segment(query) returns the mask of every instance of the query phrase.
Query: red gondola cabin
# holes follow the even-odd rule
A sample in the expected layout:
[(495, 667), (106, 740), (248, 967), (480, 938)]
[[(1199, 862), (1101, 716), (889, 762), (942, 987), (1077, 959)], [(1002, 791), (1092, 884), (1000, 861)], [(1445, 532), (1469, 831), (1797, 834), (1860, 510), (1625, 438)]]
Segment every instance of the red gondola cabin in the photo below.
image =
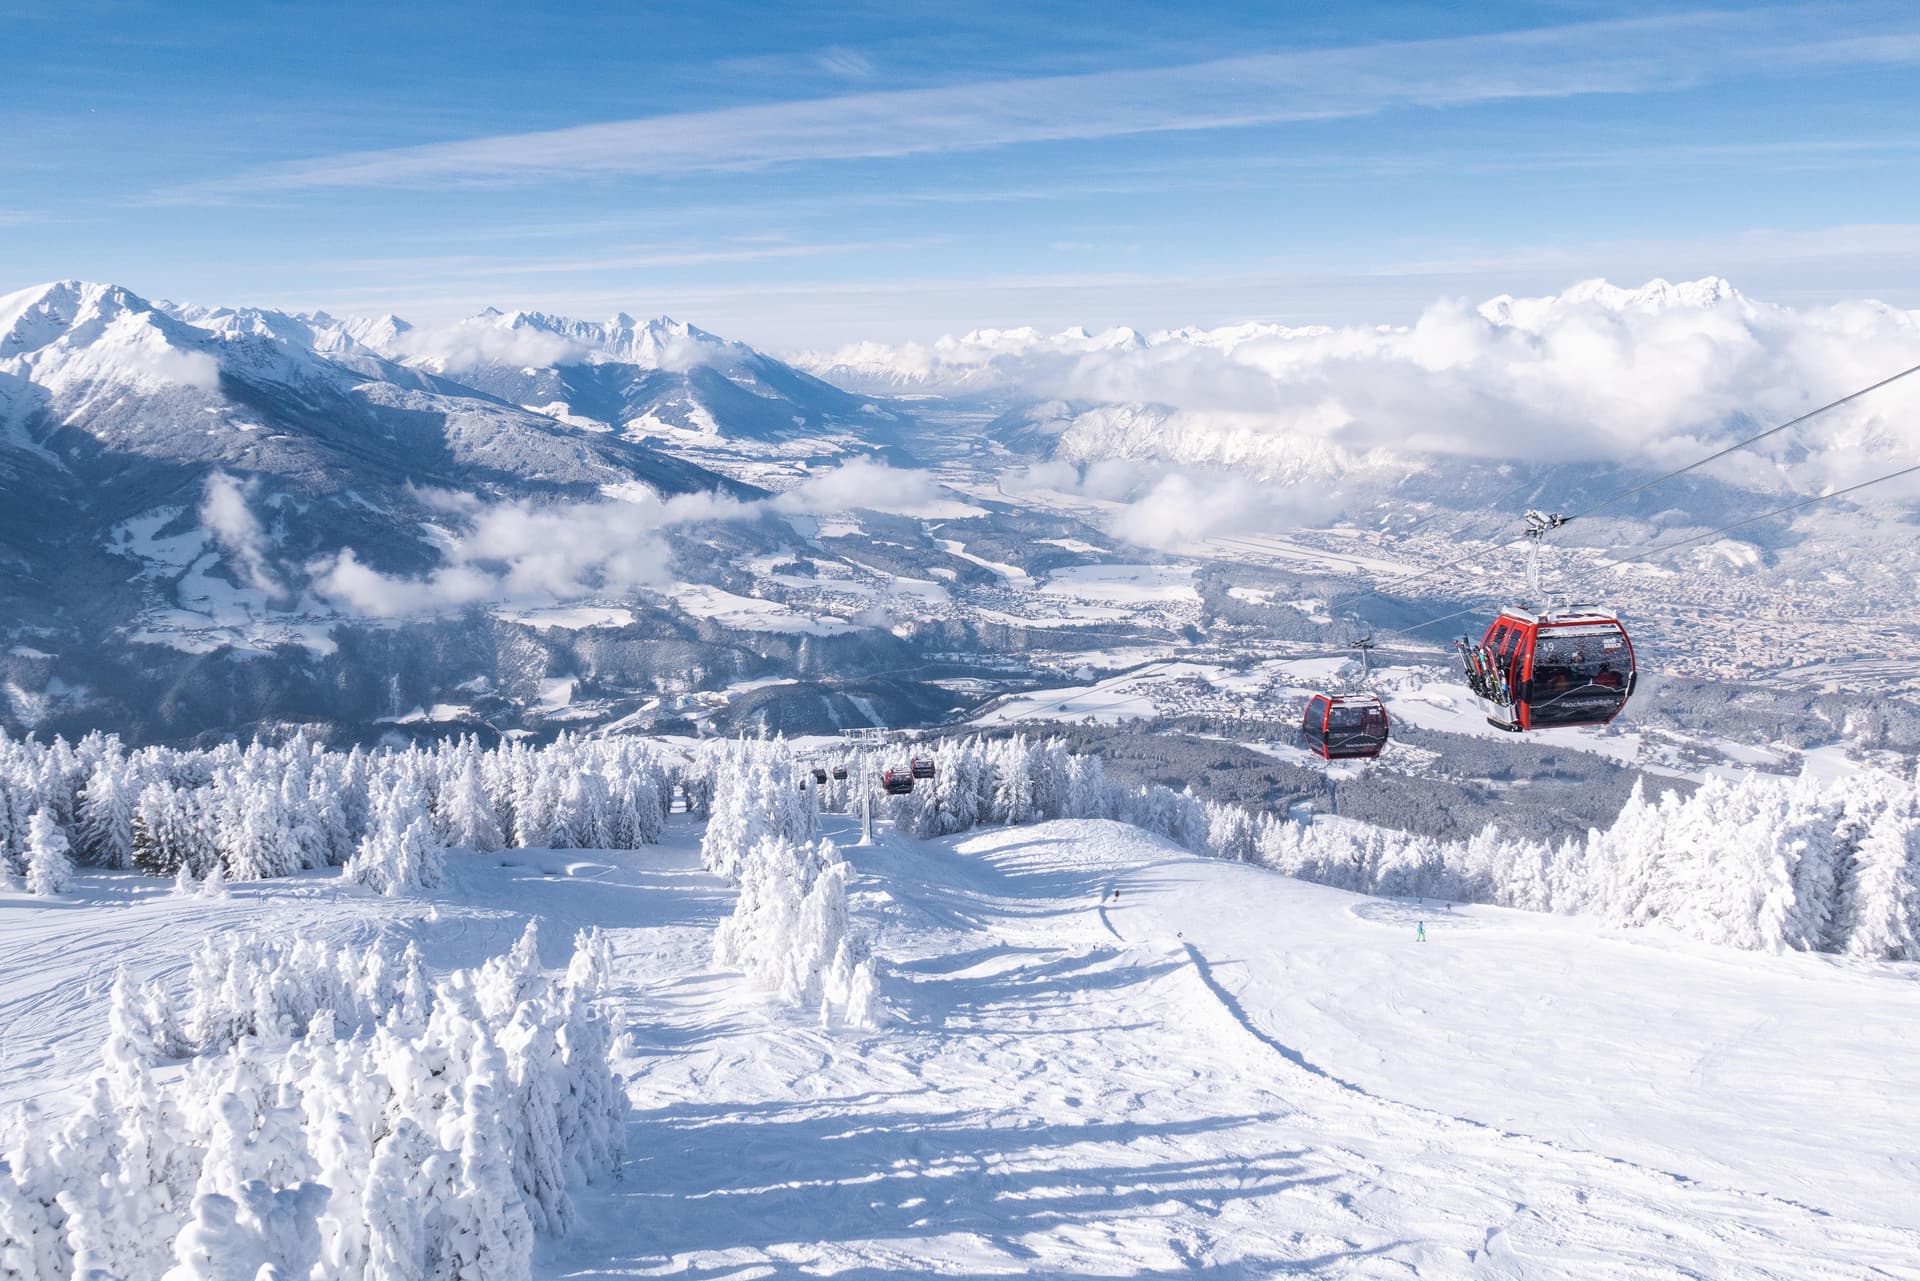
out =
[(936, 775), (936, 768), (935, 761), (931, 758), (913, 758), (910, 762), (911, 776), (915, 779), (933, 779)]
[(1303, 742), (1308, 749), (1328, 760), (1373, 759), (1381, 754), (1389, 739), (1389, 722), (1385, 706), (1375, 694), (1315, 695), (1307, 704), (1302, 727)]
[(1503, 608), (1477, 646), (1462, 645), (1470, 688), (1494, 709), (1487, 720), (1498, 728), (1519, 732), (1542, 728), (1607, 724), (1617, 716), (1629, 700), (1637, 680), (1634, 650), (1629, 636), (1617, 617), (1596, 607), (1577, 606), (1567, 611), (1538, 615), (1513, 607)]
[(890, 769), (883, 771), (882, 780), (884, 791), (890, 795), (900, 795), (912, 793), (914, 789), (914, 775), (907, 769)]

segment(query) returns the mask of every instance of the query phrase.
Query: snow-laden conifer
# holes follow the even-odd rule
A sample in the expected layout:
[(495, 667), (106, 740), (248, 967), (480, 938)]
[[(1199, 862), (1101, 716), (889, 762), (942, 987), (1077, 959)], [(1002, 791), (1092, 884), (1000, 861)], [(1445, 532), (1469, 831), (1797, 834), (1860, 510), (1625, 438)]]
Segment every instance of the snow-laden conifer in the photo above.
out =
[(1846, 948), (1850, 954), (1877, 960), (1920, 960), (1920, 812), (1909, 797), (1888, 808), (1874, 821), (1859, 844), (1851, 910), (1853, 924)]
[(94, 768), (79, 799), (77, 815), (81, 850), (89, 863), (109, 868), (124, 869), (134, 865), (133, 822), (137, 795), (124, 763), (110, 757), (101, 760)]
[(29, 893), (50, 896), (63, 894), (70, 888), (74, 872), (67, 839), (48, 808), (34, 811), (29, 820), (25, 844), (26, 862), (25, 884)]
[[(585, 933), (563, 979), (538, 971), (537, 937), (529, 932), (483, 985), (475, 972), (454, 972), (423, 999), (405, 952), (369, 964), (351, 949), (301, 939), (209, 944), (197, 962), (194, 983), (216, 1005), (254, 1015), (224, 1020), (225, 1044), (203, 1048), (171, 1085), (159, 1086), (145, 1065), (169, 1040), (143, 997), (154, 993), (117, 976), (103, 1071), (57, 1126), (30, 1110), (0, 1141), (0, 1277), (344, 1277), (444, 1277), (515, 1281), (526, 1276), (535, 1228), (556, 1233), (571, 1223), (570, 1184), (610, 1175), (618, 1162), (625, 1100), (608, 1062), (611, 1039), (595, 1005), (610, 981), (611, 952), (603, 935)], [(329, 996), (362, 1006), (350, 1015), (319, 1009), (302, 1030), (262, 1014)], [(490, 1014), (475, 996), (481, 986), (496, 988)], [(425, 999), (433, 1008), (423, 1019), (401, 1013)], [(195, 1017), (202, 1033), (220, 1021)]]
[(474, 757), (468, 755), (449, 787), (442, 790), (441, 807), (446, 844), (478, 853), (490, 852), (500, 848), (504, 842), (501, 828), (481, 779), (479, 765)]
[(770, 834), (761, 838), (740, 865), (740, 890), (734, 911), (715, 931), (715, 960), (736, 969), (791, 1004), (868, 1027), (879, 1020), (876, 966), (862, 937), (852, 930), (847, 905), (847, 865), (830, 842), (803, 846)]
[(445, 847), (432, 819), (422, 790), (411, 780), (401, 776), (374, 797), (370, 804), (367, 830), (356, 851), (343, 870), (343, 875), (383, 894), (398, 895), (422, 888), (438, 887), (444, 879)]

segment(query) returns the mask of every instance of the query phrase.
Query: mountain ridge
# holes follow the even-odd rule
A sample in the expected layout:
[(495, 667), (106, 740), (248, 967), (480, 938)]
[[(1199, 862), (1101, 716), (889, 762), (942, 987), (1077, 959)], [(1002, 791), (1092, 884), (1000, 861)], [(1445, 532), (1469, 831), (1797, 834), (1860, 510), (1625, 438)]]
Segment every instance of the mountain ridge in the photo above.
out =
[[(1295, 325), (1250, 319), (1211, 327), (1193, 325), (1146, 330), (1120, 325), (1096, 331), (1077, 325), (1048, 334), (1035, 327), (979, 328), (922, 342), (885, 343), (868, 339), (829, 351), (801, 351), (791, 357), (796, 366), (851, 389), (876, 391), (908, 389), (971, 392), (1003, 387), (1033, 373), (1033, 363), (1107, 353), (1173, 348), (1206, 348), (1230, 354), (1237, 348), (1255, 343), (1323, 339), (1345, 330), (1358, 333), (1405, 330), (1403, 325)], [(1621, 287), (1599, 278), (1577, 282), (1558, 294), (1524, 298), (1504, 293), (1484, 301), (1474, 309), (1491, 324), (1534, 325), (1556, 307), (1589, 306), (1612, 313), (1651, 313), (1675, 308), (1708, 309), (1724, 305), (1750, 312), (1756, 305), (1723, 277), (1712, 276), (1674, 283), (1658, 276), (1637, 287)]]

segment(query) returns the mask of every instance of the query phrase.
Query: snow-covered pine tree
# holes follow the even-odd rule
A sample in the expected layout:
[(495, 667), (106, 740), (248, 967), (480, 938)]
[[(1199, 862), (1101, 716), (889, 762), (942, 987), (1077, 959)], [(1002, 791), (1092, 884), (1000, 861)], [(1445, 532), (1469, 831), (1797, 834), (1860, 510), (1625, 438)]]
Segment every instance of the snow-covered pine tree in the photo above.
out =
[(429, 1276), (429, 1244), (441, 1234), (447, 1209), (442, 1198), (434, 1194), (423, 1175), (438, 1149), (419, 1122), (405, 1114), (398, 1116), (375, 1147), (367, 1181), (363, 1211), (366, 1225), (366, 1281), (422, 1281)]
[(510, 1164), (528, 1216), (537, 1231), (562, 1236), (573, 1227), (574, 1209), (566, 1184), (570, 1163), (562, 1141), (561, 1107), (567, 1093), (562, 1077), (566, 1068), (543, 1002), (520, 1004), (498, 1041), (505, 1061), (508, 1096), (502, 1103), (517, 1113), (510, 1129), (515, 1137)]
[(355, 854), (342, 871), (345, 877), (391, 896), (440, 885), (444, 880), (445, 850), (419, 787), (410, 778), (400, 777), (377, 796), (371, 805), (367, 829)]
[(576, 849), (604, 848), (609, 845), (604, 818), (606, 808), (604, 787), (598, 773), (576, 768), (563, 786), (549, 826), (547, 845), (555, 849)]
[(304, 762), (290, 762), (280, 778), (278, 804), (294, 849), (299, 870), (329, 866), (332, 862), (330, 841), (321, 816), (314, 808), (310, 788), (310, 769)]
[(168, 868), (165, 863), (167, 855), (161, 844), (164, 820), (165, 793), (170, 790), (165, 783), (154, 782), (146, 785), (137, 798), (131, 823), (132, 860), (135, 866), (149, 875), (160, 876), (168, 875), (179, 867)]
[(613, 790), (610, 808), (609, 848), (630, 850), (639, 848), (645, 841), (639, 805), (639, 787), (632, 778), (623, 779)]
[[(1644, 778), (1636, 778), (1630, 796), (1612, 825), (1603, 833), (1591, 878), (1567, 879), (1555, 885), (1555, 901), (1579, 902), (1581, 910), (1595, 910), (1626, 924), (1645, 923), (1655, 911), (1667, 823), (1676, 806), (1666, 802), (1650, 803), (1644, 795)], [(1580, 879), (1589, 879), (1589, 885), (1582, 887)]]
[(1071, 805), (1068, 766), (1069, 754), (1065, 743), (1058, 738), (1049, 738), (1035, 747), (1030, 758), (1032, 778), (1032, 805), (1037, 818), (1053, 819), (1067, 816)]
[(576, 933), (573, 955), (558, 994), (562, 1011), (559, 1038), (568, 1097), (561, 1113), (562, 1143), (579, 1181), (591, 1183), (618, 1169), (625, 1150), (625, 1124), (628, 1106), (622, 1081), (611, 1069), (612, 1029), (597, 1004), (611, 985), (613, 956), (610, 940), (596, 927)]
[(223, 847), (229, 880), (252, 880), (288, 876), (303, 866), (303, 852), (283, 804), (280, 786), (265, 767), (265, 762), (256, 758), (248, 769), (233, 777), (228, 805), (227, 839)]
[(211, 849), (200, 844), (200, 829), (192, 800), (193, 794), (156, 779), (141, 790), (135, 808), (135, 865), (150, 875), (171, 876), (184, 869), (191, 876), (200, 875), (209, 864), (219, 861)]
[(742, 752), (736, 751), (719, 756), (713, 763), (714, 777), (712, 806), (701, 841), (702, 864), (717, 875), (737, 880), (745, 857), (762, 836), (776, 829), (776, 819), (768, 811), (779, 803), (766, 794), (764, 772)]
[(499, 823), (482, 782), (478, 761), (474, 755), (468, 753), (449, 785), (442, 789), (441, 809), (446, 840), (449, 845), (479, 853), (486, 853), (502, 848), (503, 838)]
[(118, 1195), (116, 1175), (125, 1160), (119, 1114), (104, 1077), (96, 1077), (86, 1092), (85, 1104), (68, 1115), (53, 1137), (48, 1161), (65, 1176), (55, 1198), (66, 1219), (62, 1229), (73, 1256), (73, 1275), (80, 1277), (133, 1275), (131, 1268), (139, 1265), (141, 1252), (135, 1225), (124, 1212), (131, 1207)]
[(994, 787), (992, 806), (992, 821), (1007, 824), (1031, 822), (1033, 815), (1033, 780), (1031, 762), (1032, 748), (1024, 736), (1016, 735), (997, 742), (989, 756), (993, 763)]
[(1871, 824), (1859, 846), (1851, 909), (1851, 929), (1846, 946), (1848, 954), (1878, 960), (1920, 960), (1920, 817), (1911, 793), (1890, 806)]
[(73, 868), (67, 839), (49, 809), (37, 809), (29, 819), (25, 845), (26, 857), (25, 887), (32, 895), (55, 896), (68, 892), (73, 879)]
[(544, 847), (549, 840), (561, 795), (562, 783), (556, 776), (547, 753), (530, 757), (527, 790), (516, 797), (517, 839), (519, 844), (529, 847)]
[(78, 803), (78, 823), (81, 853), (88, 862), (103, 867), (122, 869), (133, 866), (133, 817), (137, 791), (124, 763), (111, 755), (101, 759), (90, 775)]
[(260, 1271), (269, 1265), (265, 1244), (256, 1228), (240, 1223), (240, 1207), (232, 1198), (219, 1194), (204, 1194), (194, 1197), (190, 1220), (173, 1243), (174, 1266), (165, 1273), (161, 1281), (257, 1281)]
[(1256, 835), (1251, 816), (1240, 806), (1209, 803), (1206, 807), (1208, 827), (1207, 845), (1214, 856), (1238, 862), (1254, 862), (1256, 855)]
[(450, 1275), (465, 1281), (521, 1281), (529, 1272), (534, 1227), (525, 1198), (514, 1177), (514, 1154), (502, 1140), (501, 1113), (509, 1087), (506, 1060), (489, 1038), (476, 1043), (457, 1126), (457, 1177), (455, 1194), (444, 1203), (441, 1223)]
[(164, 1272), (172, 1255), (168, 1246), (192, 1194), (199, 1156), (181, 1114), (157, 1085), (143, 1062), (108, 1056), (105, 1078), (118, 1134), (116, 1162), (100, 1181), (112, 1203), (113, 1219), (121, 1227), (115, 1264), (104, 1268), (111, 1276), (157, 1276)]

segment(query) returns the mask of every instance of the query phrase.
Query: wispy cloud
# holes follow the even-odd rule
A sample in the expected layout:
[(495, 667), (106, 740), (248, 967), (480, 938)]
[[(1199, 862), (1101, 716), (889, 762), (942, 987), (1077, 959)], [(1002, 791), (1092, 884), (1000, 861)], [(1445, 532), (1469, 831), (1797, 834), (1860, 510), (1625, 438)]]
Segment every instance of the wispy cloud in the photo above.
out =
[(1391, 277), (1496, 275), (1525, 270), (1580, 271), (1595, 263), (1699, 263), (1731, 271), (1756, 263), (1805, 262), (1863, 259), (1910, 264), (1920, 261), (1920, 224), (1859, 224), (1791, 230), (1757, 228), (1734, 234), (1696, 239), (1626, 240), (1510, 246), (1494, 251), (1471, 250), (1379, 263), (1365, 274)]
[(1829, 38), (1811, 13), (1775, 10), (1755, 13), (1700, 13), (1439, 40), (1391, 42), (1352, 48), (1253, 55), (1164, 68), (1131, 69), (847, 95), (685, 113), (456, 142), (321, 157), (172, 189), (162, 198), (187, 202), (329, 187), (429, 187), (536, 182), (587, 175), (647, 175), (756, 168), (791, 163), (990, 149), (1013, 144), (1230, 128), (1525, 99), (1670, 90), (1751, 71), (1920, 61), (1920, 37), (1907, 30)]
[(815, 62), (821, 69), (834, 76), (852, 80), (864, 80), (872, 77), (876, 71), (874, 65), (868, 57), (857, 50), (835, 46), (827, 49), (816, 55)]
[(603, 253), (562, 259), (489, 257), (477, 255), (314, 260), (301, 265), (315, 271), (356, 273), (370, 271), (381, 272), (389, 282), (472, 280), (539, 275), (558, 276), (663, 267), (715, 266), (830, 257), (892, 250), (924, 248), (942, 242), (930, 237), (880, 241), (840, 242), (790, 242), (768, 235), (756, 243), (712, 245), (652, 245), (613, 247)]

